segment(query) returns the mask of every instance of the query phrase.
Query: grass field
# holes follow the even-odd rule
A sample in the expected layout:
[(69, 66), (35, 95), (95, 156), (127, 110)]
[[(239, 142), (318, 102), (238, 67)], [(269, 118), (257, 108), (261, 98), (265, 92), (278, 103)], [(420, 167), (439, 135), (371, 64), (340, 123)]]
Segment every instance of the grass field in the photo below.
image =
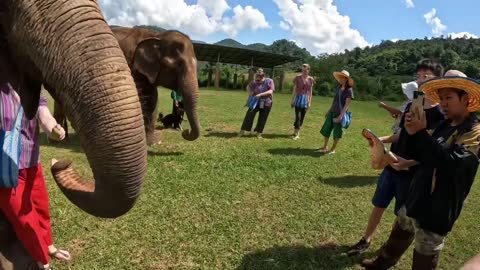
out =
[[(245, 92), (233, 91), (216, 91), (201, 89), (199, 101), (199, 114), (203, 136), (195, 142), (184, 141), (179, 132), (167, 130), (162, 132), (163, 144), (148, 149), (149, 166), (141, 197), (129, 213), (115, 220), (105, 220), (92, 217), (82, 212), (66, 200), (54, 182), (47, 168), (46, 172), (55, 241), (57, 245), (68, 249), (74, 257), (74, 261), (66, 265), (54, 263), (55, 269), (360, 269), (356, 262), (360, 259), (346, 257), (340, 253), (362, 236), (371, 207), (371, 200), (379, 173), (369, 167), (367, 144), (359, 132), (367, 126), (379, 135), (389, 133), (393, 119), (371, 102), (353, 101), (353, 121), (334, 155), (320, 156), (312, 151), (323, 143), (318, 132), (331, 99), (315, 97), (306, 118), (300, 140), (294, 141), (289, 138), (293, 128), (293, 113), (289, 105), (290, 95), (275, 95), (273, 108), (265, 130), (265, 140), (252, 137), (236, 138), (245, 110)], [(440, 269), (457, 269), (469, 258), (479, 251), (480, 243), (479, 230), (480, 187), (477, 180), (473, 187), (461, 216), (448, 239), (440, 260)], [(74, 135), (71, 141), (55, 145), (48, 143), (42, 134), (42, 161), (46, 166), (52, 157), (74, 159), (76, 168), (84, 175), (90, 175), (88, 164)], [(394, 218), (392, 205), (387, 211), (368, 255), (372, 254), (386, 240)], [(169, 112), (171, 104), (169, 90), (160, 90), (160, 111)], [(412, 247), (402, 259), (396, 269), (411, 269)]]

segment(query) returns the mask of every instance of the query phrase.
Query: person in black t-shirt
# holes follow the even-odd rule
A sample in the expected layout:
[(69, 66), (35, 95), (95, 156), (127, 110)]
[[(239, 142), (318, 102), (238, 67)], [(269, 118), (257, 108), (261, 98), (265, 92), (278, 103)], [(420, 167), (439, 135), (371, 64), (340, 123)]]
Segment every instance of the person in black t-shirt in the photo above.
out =
[[(385, 143), (392, 143), (390, 151), (396, 155), (400, 162), (392, 166), (386, 167), (380, 175), (372, 201), (373, 206), (364, 235), (359, 242), (349, 248), (347, 255), (351, 256), (363, 253), (367, 250), (384, 213), (392, 200), (395, 196), (395, 204), (394, 213), (396, 214), (405, 201), (412, 175), (408, 168), (413, 166), (417, 163), (410, 158), (406, 146), (406, 141), (407, 134), (404, 128), (404, 121), (405, 115), (402, 114), (399, 126), (400, 130), (392, 135), (379, 138)], [(417, 85), (431, 78), (443, 75), (443, 68), (440, 63), (429, 59), (424, 59), (417, 64), (416, 73), (415, 77)], [(425, 99), (425, 110), (427, 117), (427, 121), (429, 128), (433, 129), (444, 117), (437, 103)], [(411, 103), (408, 103), (405, 112), (409, 109)]]
[[(413, 159), (419, 162), (413, 177), (404, 206), (400, 208), (396, 222), (389, 238), (382, 248), (378, 257), (374, 260), (364, 260), (363, 265), (366, 269), (387, 269), (395, 265), (414, 240), (415, 244), (412, 269), (436, 269), (440, 253), (443, 248), (445, 238), (451, 230), (463, 207), (464, 201), (469, 192), (475, 177), (479, 163), (478, 159), (480, 146), (480, 123), (473, 112), (480, 110), (480, 82), (467, 78), (463, 73), (448, 71), (444, 77), (430, 80), (419, 86), (429, 99), (439, 101), (447, 118), (431, 134), (427, 132), (426, 116), (424, 112), (415, 111), (406, 113), (405, 119), (406, 145)], [(458, 76), (448, 76), (454, 73)]]

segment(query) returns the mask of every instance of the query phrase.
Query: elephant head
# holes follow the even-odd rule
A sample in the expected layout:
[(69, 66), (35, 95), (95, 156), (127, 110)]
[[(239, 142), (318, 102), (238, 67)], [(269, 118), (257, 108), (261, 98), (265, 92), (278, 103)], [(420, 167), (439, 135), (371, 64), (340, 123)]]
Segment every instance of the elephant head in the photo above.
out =
[(141, 107), (130, 70), (118, 43), (106, 22), (96, 2), (91, 0), (1, 0), (0, 8), (0, 82), (10, 82), (19, 92), (26, 116), (32, 118), (35, 114), (38, 106), (41, 84), (45, 84), (51, 95), (62, 104), (66, 114), (77, 131), (81, 143), (93, 172), (94, 181), (83, 179), (73, 169), (70, 162), (60, 161), (53, 165), (51, 169), (55, 180), (64, 194), (78, 207), (94, 216), (112, 218), (120, 216), (130, 210), (139, 195), (146, 169), (146, 159), (145, 132), (143, 126)]
[(146, 84), (153, 86), (153, 95), (154, 103), (150, 100), (145, 100), (142, 104), (150, 104), (150, 109), (143, 109), (143, 114), (148, 114), (149, 120), (153, 121), (156, 117), (154, 110), (156, 103), (156, 86), (162, 86), (176, 91), (183, 96), (185, 106), (185, 111), (192, 130), (185, 130), (182, 134), (185, 139), (190, 140), (194, 140), (198, 138), (200, 134), (200, 128), (197, 113), (198, 83), (197, 78), (197, 62), (192, 42), (189, 37), (182, 33), (177, 31), (167, 31), (160, 33), (152, 32), (148, 30), (139, 28), (112, 27), (112, 31), (118, 40), (130, 67), (142, 100), (142, 90), (149, 86)]

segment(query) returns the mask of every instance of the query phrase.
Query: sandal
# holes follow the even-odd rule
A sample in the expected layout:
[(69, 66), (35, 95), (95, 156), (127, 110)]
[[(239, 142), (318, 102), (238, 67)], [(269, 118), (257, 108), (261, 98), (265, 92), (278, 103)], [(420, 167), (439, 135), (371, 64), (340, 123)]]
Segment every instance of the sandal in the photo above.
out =
[(70, 253), (67, 251), (59, 249), (58, 248), (55, 252), (51, 253), (49, 253), (50, 257), (57, 259), (55, 260), (64, 261), (70, 261), (71, 259)]

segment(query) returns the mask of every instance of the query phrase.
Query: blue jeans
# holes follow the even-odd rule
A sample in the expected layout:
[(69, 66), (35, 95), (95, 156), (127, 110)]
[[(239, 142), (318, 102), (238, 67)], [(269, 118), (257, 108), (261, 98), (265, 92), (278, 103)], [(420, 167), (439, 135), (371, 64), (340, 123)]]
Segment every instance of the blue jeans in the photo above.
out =
[(372, 202), (375, 207), (382, 208), (387, 208), (394, 197), (395, 197), (395, 205), (394, 212), (396, 215), (401, 206), (405, 204), (406, 199), (412, 178), (410, 175), (406, 175), (397, 172), (393, 169), (385, 168), (379, 177), (375, 193), (372, 199)]

